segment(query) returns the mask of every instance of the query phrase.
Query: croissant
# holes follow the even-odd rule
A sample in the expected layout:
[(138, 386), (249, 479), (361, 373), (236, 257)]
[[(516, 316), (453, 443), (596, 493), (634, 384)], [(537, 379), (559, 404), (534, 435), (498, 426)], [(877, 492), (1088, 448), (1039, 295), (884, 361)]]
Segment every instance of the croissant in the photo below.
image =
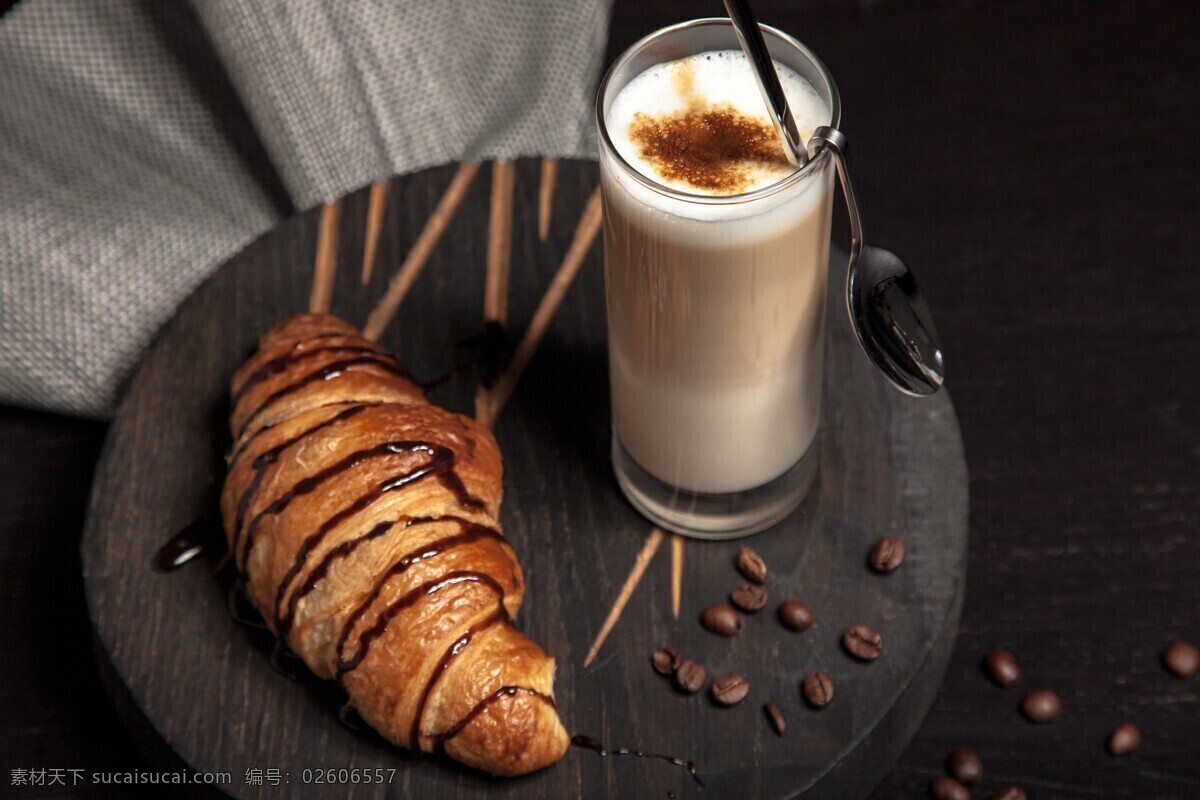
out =
[(234, 442), (220, 505), (229, 547), (251, 599), (273, 632), (320, 677), (339, 680), (362, 719), (395, 745), (426, 752), (440, 751), (461, 762), (502, 777), (529, 773), (559, 760), (570, 743), (553, 702), (554, 661), (511, 625), (524, 595), (522, 571), (497, 522), (501, 491), (501, 454), (489, 430), (472, 420), (429, 404), (399, 362), (344, 321), (327, 315), (302, 314), (282, 322), (262, 337), (258, 351), (233, 375), (230, 424)]

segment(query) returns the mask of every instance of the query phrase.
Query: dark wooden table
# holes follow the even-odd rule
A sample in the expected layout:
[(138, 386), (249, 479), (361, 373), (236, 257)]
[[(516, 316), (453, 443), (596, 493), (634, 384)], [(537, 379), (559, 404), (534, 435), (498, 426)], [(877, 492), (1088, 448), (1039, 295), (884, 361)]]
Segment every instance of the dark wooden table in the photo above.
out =
[[(989, 793), (999, 779), (1020, 783), (1036, 798), (1200, 798), (1200, 679), (1176, 679), (1160, 668), (1159, 652), (1175, 636), (1200, 639), (1200, 384), (1192, 376), (1200, 354), (1200, 271), (1195, 257), (1200, 219), (1200, 17), (1185, 3), (883, 1), (862, 3), (758, 1), (759, 17), (796, 35), (822, 55), (840, 84), (853, 169), (871, 238), (900, 253), (918, 273), (937, 313), (970, 469), (972, 538), (967, 602), (956, 651), (938, 703), (876, 798), (920, 797), (951, 747), (970, 744), (984, 759)], [(96, 676), (76, 548), (104, 425), (0, 407), (0, 669), (0, 767), (105, 770), (146, 768)], [(1015, 712), (1020, 692), (995, 690), (980, 674), (980, 656), (998, 644), (1013, 648), (1022, 660), (1028, 684), (1059, 690), (1067, 710), (1053, 726), (1032, 727)], [(647, 31), (685, 17), (720, 13), (719, 3), (616, 2), (609, 57)], [(1142, 750), (1117, 760), (1103, 752), (1107, 733), (1125, 719), (1142, 728)], [(20, 797), (128, 797), (115, 787), (11, 789), (5, 773), (0, 786)]]

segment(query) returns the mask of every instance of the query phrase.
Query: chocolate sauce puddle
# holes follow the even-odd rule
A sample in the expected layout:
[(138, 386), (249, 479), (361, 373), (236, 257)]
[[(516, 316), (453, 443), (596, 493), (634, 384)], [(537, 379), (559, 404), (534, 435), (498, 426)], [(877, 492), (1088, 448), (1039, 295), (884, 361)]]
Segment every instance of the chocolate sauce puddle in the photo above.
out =
[(160, 547), (151, 558), (151, 567), (156, 572), (164, 574), (174, 572), (207, 551), (211, 550), (218, 539), (216, 518), (210, 513), (197, 518), (179, 531)]
[(181, 567), (204, 552), (206, 546), (201, 533), (196, 530), (199, 520), (185, 527), (158, 549), (152, 558), (152, 567), (156, 573), (170, 573)]
[(612, 756), (633, 756), (639, 758), (659, 760), (685, 769), (697, 784), (703, 788), (704, 784), (698, 774), (696, 762), (672, 756), (645, 752), (639, 749), (624, 748), (610, 749), (606, 748), (599, 742), (585, 735), (574, 735), (571, 740), (571, 745), (595, 752), (602, 757)]

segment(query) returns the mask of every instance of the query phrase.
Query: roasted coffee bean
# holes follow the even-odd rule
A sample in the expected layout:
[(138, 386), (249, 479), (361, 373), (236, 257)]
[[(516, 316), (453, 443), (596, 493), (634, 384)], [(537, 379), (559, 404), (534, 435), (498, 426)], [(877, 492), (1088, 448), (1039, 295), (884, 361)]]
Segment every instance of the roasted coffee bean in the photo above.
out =
[(985, 671), (990, 679), (998, 685), (1005, 688), (1019, 679), (1021, 673), (1018, 663), (1014, 655), (1008, 650), (997, 648), (988, 653), (984, 660)]
[(934, 800), (971, 800), (971, 793), (965, 786), (953, 778), (944, 775), (934, 778), (930, 785), (930, 797)]
[(815, 709), (822, 709), (831, 702), (834, 696), (834, 682), (825, 672), (817, 671), (805, 676), (802, 685), (802, 690), (807, 703)]
[(1059, 716), (1062, 710), (1061, 699), (1052, 691), (1043, 689), (1030, 692), (1024, 699), (1021, 706), (1021, 710), (1025, 717), (1031, 722), (1039, 724), (1051, 722)]
[(1027, 795), (1021, 788), (1013, 785), (1008, 785), (999, 789), (992, 795), (991, 800), (1027, 800)]
[(731, 592), (731, 600), (733, 604), (743, 611), (750, 613), (755, 613), (765, 607), (768, 601), (768, 596), (766, 590), (760, 586), (748, 583)]
[(1140, 733), (1137, 727), (1127, 723), (1116, 728), (1111, 735), (1108, 742), (1108, 749), (1114, 755), (1121, 755), (1129, 753), (1137, 749), (1141, 742)]
[(654, 652), (652, 656), (652, 663), (656, 671), (660, 674), (665, 676), (673, 674), (678, 668), (682, 660), (682, 656), (679, 650), (673, 647), (668, 646)]
[(764, 705), (764, 711), (772, 728), (778, 736), (782, 737), (786, 729), (786, 721), (781, 711), (775, 704), (769, 702)]
[(974, 785), (982, 779), (983, 773), (983, 765), (978, 755), (972, 749), (963, 747), (953, 749), (947, 759), (947, 770), (951, 776), (966, 786)]
[(715, 605), (707, 608), (702, 612), (701, 621), (705, 628), (712, 632), (725, 637), (731, 637), (737, 634), (741, 629), (741, 617), (732, 607), (725, 605)]
[(812, 626), (814, 620), (811, 610), (804, 604), (795, 600), (787, 600), (778, 607), (777, 615), (781, 623), (793, 631), (800, 632), (805, 630)]
[(703, 666), (689, 659), (684, 659), (674, 673), (674, 685), (679, 691), (689, 694), (695, 694), (703, 688), (707, 680), (707, 671)]
[(878, 540), (872, 548), (869, 557), (869, 562), (873, 570), (882, 573), (889, 573), (895, 570), (903, 563), (906, 552), (905, 545), (900, 538), (893, 536), (887, 536)]
[(711, 694), (714, 701), (721, 705), (731, 706), (741, 702), (748, 695), (749, 683), (738, 673), (729, 673), (716, 678), (711, 687)]
[(883, 644), (882, 637), (875, 631), (864, 625), (853, 625), (845, 632), (842, 642), (846, 651), (856, 658), (865, 661), (873, 661), (881, 655)]
[(1200, 667), (1200, 651), (1190, 643), (1180, 640), (1176, 640), (1168, 647), (1163, 656), (1164, 664), (1171, 672), (1180, 677), (1189, 677), (1197, 672)]
[(755, 551), (748, 547), (742, 547), (738, 554), (736, 562), (737, 568), (746, 579), (761, 585), (767, 581), (767, 568), (764, 561)]

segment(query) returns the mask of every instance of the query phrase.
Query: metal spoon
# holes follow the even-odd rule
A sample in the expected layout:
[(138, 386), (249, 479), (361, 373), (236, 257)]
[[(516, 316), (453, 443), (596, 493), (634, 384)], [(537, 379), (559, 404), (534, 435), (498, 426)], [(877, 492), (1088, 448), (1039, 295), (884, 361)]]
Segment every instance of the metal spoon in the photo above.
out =
[(914, 277), (897, 255), (887, 250), (866, 245), (863, 238), (861, 219), (844, 157), (846, 138), (839, 130), (822, 125), (816, 129), (807, 146), (813, 158), (824, 147), (834, 158), (850, 218), (851, 240), (847, 281), (847, 306), (856, 336), (863, 350), (894, 385), (905, 393), (918, 396), (931, 395), (939, 389), (944, 381), (944, 360), (932, 316)]
[(801, 167), (808, 161), (808, 155), (776, 71), (760, 28), (746, 0), (723, 0), (742, 49), (753, 66), (757, 83), (783, 147), (785, 155), (794, 166)]
[(930, 311), (911, 272), (894, 253), (864, 244), (861, 220), (845, 160), (846, 137), (835, 128), (823, 126), (816, 129), (806, 148), (799, 143), (799, 134), (763, 36), (746, 0), (723, 0), (744, 52), (754, 67), (756, 78), (787, 157), (799, 167), (825, 147), (834, 159), (850, 216), (851, 240), (847, 280), (847, 308), (859, 345), (896, 388), (910, 395), (923, 396), (935, 393), (944, 381), (944, 358)]

